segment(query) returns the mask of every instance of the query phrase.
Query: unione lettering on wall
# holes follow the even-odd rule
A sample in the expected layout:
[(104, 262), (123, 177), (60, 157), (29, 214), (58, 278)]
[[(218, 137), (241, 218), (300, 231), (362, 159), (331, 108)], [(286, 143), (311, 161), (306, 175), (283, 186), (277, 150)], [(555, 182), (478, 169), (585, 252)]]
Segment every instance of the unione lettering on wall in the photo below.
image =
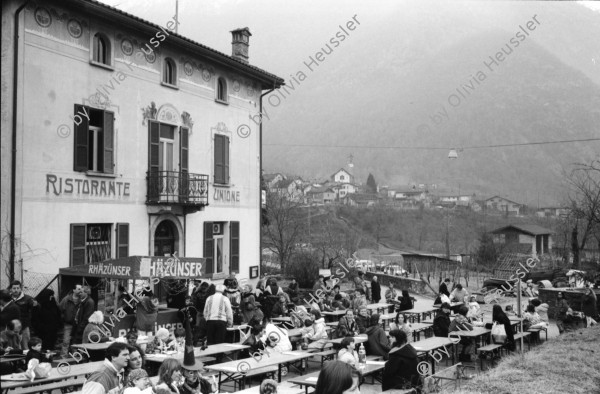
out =
[(227, 202), (233, 203), (240, 202), (240, 191), (230, 190), (230, 189), (214, 187), (213, 198), (214, 201)]
[(65, 178), (59, 177), (53, 174), (46, 174), (46, 194), (62, 195), (69, 194), (76, 196), (81, 196), (86, 195), (100, 197), (113, 197), (117, 198), (130, 196), (130, 183), (126, 182), (111, 180), (82, 179), (74, 178)]

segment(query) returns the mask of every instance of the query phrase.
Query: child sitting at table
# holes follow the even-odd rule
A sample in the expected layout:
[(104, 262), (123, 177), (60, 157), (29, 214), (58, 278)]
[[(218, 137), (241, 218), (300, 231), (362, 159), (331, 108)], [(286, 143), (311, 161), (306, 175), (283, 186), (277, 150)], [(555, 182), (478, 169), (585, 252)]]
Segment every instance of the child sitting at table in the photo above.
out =
[(126, 387), (123, 392), (123, 394), (153, 394), (153, 389), (149, 379), (148, 374), (145, 370), (140, 368), (141, 369), (132, 370), (129, 374), (127, 378)]
[(26, 357), (25, 361), (27, 366), (31, 359), (38, 359), (40, 363), (44, 362), (51, 363), (51, 359), (42, 353), (42, 340), (37, 337), (32, 337), (28, 342), (29, 350)]
[(165, 328), (160, 328), (156, 333), (152, 341), (147, 344), (146, 354), (156, 353), (163, 353), (167, 348), (167, 342), (169, 338), (169, 331)]
[(185, 337), (186, 333), (185, 329), (181, 328), (177, 328), (174, 332), (174, 339), (168, 343), (167, 348), (169, 350), (173, 350), (178, 352), (179, 353), (183, 353), (185, 348)]

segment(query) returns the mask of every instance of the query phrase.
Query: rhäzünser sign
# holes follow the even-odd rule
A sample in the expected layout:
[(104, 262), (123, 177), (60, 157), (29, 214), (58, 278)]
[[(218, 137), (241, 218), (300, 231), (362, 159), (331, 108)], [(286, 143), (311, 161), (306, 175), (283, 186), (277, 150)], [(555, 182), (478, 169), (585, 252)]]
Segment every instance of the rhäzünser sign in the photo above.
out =
[(150, 277), (194, 277), (202, 275), (202, 263), (196, 262), (183, 261), (175, 257), (161, 259), (163, 258), (142, 258), (140, 262), (140, 275)]

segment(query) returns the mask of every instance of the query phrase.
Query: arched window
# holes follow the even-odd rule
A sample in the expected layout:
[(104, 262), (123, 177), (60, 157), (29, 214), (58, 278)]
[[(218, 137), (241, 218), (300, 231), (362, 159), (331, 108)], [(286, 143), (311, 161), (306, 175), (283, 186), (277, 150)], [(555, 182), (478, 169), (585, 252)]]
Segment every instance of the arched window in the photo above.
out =
[(175, 86), (176, 85), (177, 77), (177, 71), (175, 62), (170, 58), (166, 58), (164, 61), (163, 68), (163, 82), (167, 84), (173, 85)]
[(111, 65), (110, 58), (110, 41), (104, 35), (100, 33), (95, 33), (93, 40), (93, 60), (96, 62), (107, 65)]
[(223, 102), (228, 102), (227, 90), (227, 86), (226, 82), (224, 78), (220, 77), (217, 82), (217, 100)]

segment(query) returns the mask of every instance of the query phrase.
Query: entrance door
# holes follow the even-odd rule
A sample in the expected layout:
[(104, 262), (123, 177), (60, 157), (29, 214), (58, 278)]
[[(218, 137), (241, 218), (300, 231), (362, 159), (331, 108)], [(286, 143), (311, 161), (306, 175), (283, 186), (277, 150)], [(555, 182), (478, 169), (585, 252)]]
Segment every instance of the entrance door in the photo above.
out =
[(163, 220), (158, 226), (155, 232), (154, 243), (154, 256), (169, 256), (175, 252), (175, 241), (176, 241), (174, 224), (167, 220)]
[(159, 169), (163, 175), (162, 179), (163, 179), (161, 198), (162, 201), (171, 201), (177, 198), (179, 177), (174, 172), (175, 148), (175, 138), (174, 127), (162, 124), (160, 126), (160, 134), (158, 155)]

